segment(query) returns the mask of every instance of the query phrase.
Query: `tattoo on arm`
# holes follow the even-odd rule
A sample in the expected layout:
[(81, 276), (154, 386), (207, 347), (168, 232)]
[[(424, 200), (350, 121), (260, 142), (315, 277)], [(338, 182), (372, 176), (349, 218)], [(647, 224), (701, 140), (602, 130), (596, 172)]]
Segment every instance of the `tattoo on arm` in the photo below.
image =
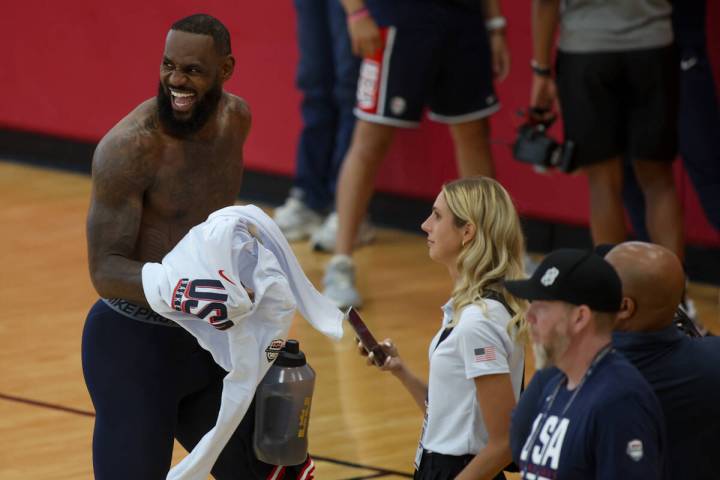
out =
[(115, 297), (146, 304), (142, 287), (141, 272), (143, 263), (131, 259), (135, 250), (142, 217), (143, 197), (152, 180), (152, 173), (147, 161), (147, 155), (137, 138), (117, 135), (100, 142), (93, 159), (92, 189), (90, 206), (87, 221), (87, 236), (90, 273), (94, 286), (102, 297)]

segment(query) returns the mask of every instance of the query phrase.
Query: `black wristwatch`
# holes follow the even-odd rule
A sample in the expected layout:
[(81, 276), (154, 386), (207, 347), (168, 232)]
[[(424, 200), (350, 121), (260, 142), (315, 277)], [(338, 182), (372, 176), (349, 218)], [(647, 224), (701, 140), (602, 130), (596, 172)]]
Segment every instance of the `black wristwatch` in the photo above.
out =
[(539, 64), (535, 60), (531, 60), (530, 65), (532, 70), (536, 75), (544, 77), (552, 77), (552, 67), (544, 67)]

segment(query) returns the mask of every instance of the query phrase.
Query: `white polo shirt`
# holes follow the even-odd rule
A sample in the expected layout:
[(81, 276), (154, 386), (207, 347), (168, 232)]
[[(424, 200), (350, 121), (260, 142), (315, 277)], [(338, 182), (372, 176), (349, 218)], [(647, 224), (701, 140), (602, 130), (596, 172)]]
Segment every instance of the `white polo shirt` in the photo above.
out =
[(477, 398), (474, 378), (484, 375), (509, 373), (516, 401), (520, 392), (524, 366), (524, 350), (521, 344), (513, 341), (507, 331), (507, 326), (511, 316), (500, 302), (485, 298), (486, 312), (478, 305), (470, 305), (463, 308), (458, 322), (446, 339), (438, 346), (440, 335), (453, 316), (451, 301), (442, 307), (444, 313), (443, 326), (430, 344), (429, 353), (430, 371), (429, 375), (427, 421), (421, 441), (423, 447), (429, 451), (449, 455), (476, 454), (487, 445), (488, 435)]

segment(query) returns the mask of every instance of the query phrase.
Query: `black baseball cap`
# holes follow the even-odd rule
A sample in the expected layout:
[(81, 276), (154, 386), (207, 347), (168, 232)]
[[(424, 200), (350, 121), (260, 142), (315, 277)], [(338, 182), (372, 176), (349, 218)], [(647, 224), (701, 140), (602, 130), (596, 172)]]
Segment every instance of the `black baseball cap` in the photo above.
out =
[(617, 312), (620, 308), (622, 297), (621, 281), (614, 267), (593, 251), (577, 249), (558, 249), (547, 255), (536, 269), (531, 278), (526, 280), (506, 281), (505, 285), (508, 291), (517, 297), (529, 300), (563, 301), (575, 305), (587, 305), (591, 310), (603, 312)]

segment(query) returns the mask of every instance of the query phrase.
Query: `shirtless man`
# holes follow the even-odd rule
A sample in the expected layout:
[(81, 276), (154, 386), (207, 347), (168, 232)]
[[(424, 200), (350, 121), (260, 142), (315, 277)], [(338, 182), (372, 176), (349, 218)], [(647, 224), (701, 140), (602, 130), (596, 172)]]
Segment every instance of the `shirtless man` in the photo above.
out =
[(242, 170), (242, 148), (250, 127), (250, 113), (247, 104), (240, 98), (223, 91), (223, 83), (232, 76), (235, 61), (230, 52), (229, 34), (219, 22), (206, 16), (193, 16), (175, 23), (168, 34), (160, 70), (160, 80), (157, 97), (145, 101), (107, 133), (96, 149), (93, 161), (93, 188), (87, 228), (90, 269), (93, 284), (102, 298), (117, 297), (140, 304), (146, 303), (140, 281), (143, 262), (159, 262), (193, 226), (204, 221), (210, 212), (233, 204), (240, 189)]
[[(216, 422), (223, 380), (225, 373), (188, 332), (150, 310), (143, 294), (141, 272), (144, 262), (159, 262), (193, 226), (204, 221), (211, 212), (233, 204), (239, 192), (243, 166), (243, 147), (252, 119), (246, 101), (222, 90), (224, 84), (231, 76), (235, 65), (227, 29), (216, 19), (207, 15), (194, 15), (178, 21), (169, 30), (162, 59), (157, 97), (145, 101), (108, 132), (98, 145), (93, 158), (92, 193), (87, 225), (90, 276), (101, 298), (88, 314), (83, 334), (82, 357), (85, 378), (96, 412), (93, 446), (95, 479), (154, 480), (165, 478), (171, 462), (174, 437), (189, 451)], [(257, 478), (248, 470), (252, 451), (248, 441), (251, 426), (246, 426), (244, 435), (236, 433), (212, 469), (215, 478)]]

